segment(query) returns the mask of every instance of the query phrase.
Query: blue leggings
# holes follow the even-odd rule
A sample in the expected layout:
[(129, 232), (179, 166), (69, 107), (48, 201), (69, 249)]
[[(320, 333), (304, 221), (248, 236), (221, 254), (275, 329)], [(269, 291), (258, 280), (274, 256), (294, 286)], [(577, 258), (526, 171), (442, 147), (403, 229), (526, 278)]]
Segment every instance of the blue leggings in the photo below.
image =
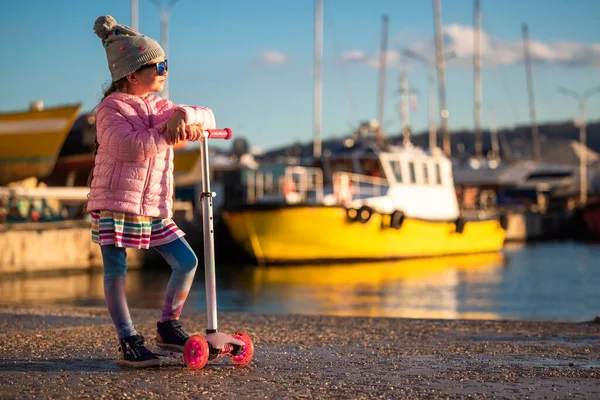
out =
[[(167, 287), (164, 306), (162, 311), (161, 322), (178, 319), (181, 313), (184, 304), (190, 290), (198, 263), (197, 257), (185, 239), (181, 238), (164, 245), (154, 247), (171, 266), (172, 272)], [(120, 339), (137, 334), (131, 319), (126, 298), (126, 274), (127, 270), (126, 257), (126, 249), (112, 245), (101, 246), (104, 268), (104, 291), (106, 303), (110, 314)]]

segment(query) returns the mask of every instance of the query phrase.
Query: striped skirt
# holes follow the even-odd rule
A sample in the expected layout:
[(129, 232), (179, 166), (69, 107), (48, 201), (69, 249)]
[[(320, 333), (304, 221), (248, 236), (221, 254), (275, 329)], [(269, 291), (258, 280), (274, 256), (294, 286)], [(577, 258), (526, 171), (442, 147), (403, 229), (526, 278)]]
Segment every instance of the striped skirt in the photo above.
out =
[(186, 234), (178, 228), (178, 227), (172, 219), (165, 219), (143, 216), (134, 215), (122, 212), (106, 211), (90, 211), (92, 219), (91, 225), (92, 233), (92, 241), (101, 245), (112, 245), (119, 247), (145, 249), (169, 243)]

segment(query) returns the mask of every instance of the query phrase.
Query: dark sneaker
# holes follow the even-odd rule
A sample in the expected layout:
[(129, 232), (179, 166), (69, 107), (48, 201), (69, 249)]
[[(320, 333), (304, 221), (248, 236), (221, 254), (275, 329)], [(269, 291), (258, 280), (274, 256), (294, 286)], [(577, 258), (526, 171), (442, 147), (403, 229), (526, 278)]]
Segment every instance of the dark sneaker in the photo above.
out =
[(144, 345), (145, 341), (144, 337), (138, 334), (138, 335), (129, 336), (121, 340), (120, 341), (120, 347), (121, 359), (117, 362), (121, 365), (137, 368), (155, 366), (160, 366), (162, 363), (160, 359), (147, 348)]
[(157, 346), (161, 348), (181, 352), (183, 352), (186, 341), (189, 339), (190, 335), (185, 332), (182, 328), (182, 323), (178, 320), (171, 320), (163, 322), (157, 322)]

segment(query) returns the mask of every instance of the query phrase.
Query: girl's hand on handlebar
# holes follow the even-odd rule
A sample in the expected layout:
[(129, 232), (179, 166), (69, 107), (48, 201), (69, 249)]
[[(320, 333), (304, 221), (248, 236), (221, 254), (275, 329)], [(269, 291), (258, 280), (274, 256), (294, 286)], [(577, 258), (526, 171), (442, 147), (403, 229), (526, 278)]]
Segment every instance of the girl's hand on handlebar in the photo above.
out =
[(199, 140), (202, 136), (203, 131), (201, 126), (199, 125), (187, 125), (186, 130), (187, 128), (187, 140), (194, 142)]
[(166, 122), (165, 134), (167, 142), (171, 145), (175, 145), (178, 141), (186, 139), (186, 128), (185, 117), (184, 113), (180, 111), (175, 111), (171, 116)]

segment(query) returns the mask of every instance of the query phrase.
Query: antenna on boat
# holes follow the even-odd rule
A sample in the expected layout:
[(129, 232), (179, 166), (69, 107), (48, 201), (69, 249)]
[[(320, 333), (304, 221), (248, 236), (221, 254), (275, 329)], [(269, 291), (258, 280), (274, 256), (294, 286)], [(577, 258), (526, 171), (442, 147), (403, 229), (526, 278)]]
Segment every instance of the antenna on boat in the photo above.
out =
[(491, 144), (493, 159), (500, 162), (501, 158), (500, 153), (500, 147), (497, 128), (495, 120), (494, 113), (490, 111), (490, 130)]
[(317, 158), (321, 157), (322, 148), (321, 137), (322, 113), (322, 66), (323, 48), (322, 44), (323, 24), (323, 0), (315, 0), (314, 44), (314, 61), (313, 84), (313, 157)]
[(474, 52), (473, 59), (474, 81), (474, 123), (475, 127), (474, 138), (474, 154), (476, 158), (481, 159), (483, 155), (482, 132), (481, 122), (482, 106), (482, 93), (481, 70), (481, 60), (482, 56), (481, 41), (481, 15), (480, 0), (474, 0)]
[(409, 87), (406, 72), (405, 62), (403, 60), (402, 65), (402, 71), (400, 75), (400, 93), (401, 97), (400, 106), (400, 114), (403, 128), (402, 132), (403, 138), (403, 145), (407, 146), (411, 144), (410, 118), (409, 109), (410, 96), (416, 92)]
[(434, 4), (434, 23), (435, 39), (436, 57), (439, 95), (440, 115), (442, 119), (441, 129), (442, 139), (442, 144), (444, 152), (447, 157), (451, 157), (451, 144), (448, 129), (448, 118), (449, 114), (446, 103), (445, 78), (445, 64), (443, 43), (441, 21), (441, 7), (440, 0), (433, 0)]
[(379, 64), (379, 81), (378, 94), (377, 113), (377, 117), (379, 124), (376, 134), (376, 139), (379, 146), (383, 145), (384, 134), (383, 130), (384, 116), (385, 90), (385, 78), (386, 74), (387, 52), (388, 30), (388, 15), (384, 14), (382, 18), (381, 46)]
[[(161, 45), (164, 51), (165, 55), (165, 59), (168, 59), (168, 25), (171, 12), (173, 7), (180, 0), (170, 0), (166, 7), (163, 7), (160, 0), (150, 0), (157, 8), (159, 12), (160, 16), (161, 26)], [(164, 83), (163, 90), (160, 96), (167, 100), (169, 96), (168, 85), (168, 78)]]
[(522, 30), (524, 53), (526, 68), (527, 83), (528, 87), (529, 102), (532, 137), (533, 157), (534, 161), (540, 161), (541, 157), (538, 126), (536, 120), (535, 102), (532, 78), (531, 57), (530, 58), (528, 28), (527, 24), (522, 24)]
[[(410, 49), (402, 50), (403, 55), (413, 59), (421, 63), (426, 67), (428, 79), (428, 108), (429, 130), (429, 149), (432, 150), (437, 147), (437, 128), (435, 82), (436, 64), (428, 58)], [(455, 56), (455, 52), (451, 52), (451, 56)], [(446, 54), (445, 58), (449, 58)]]

